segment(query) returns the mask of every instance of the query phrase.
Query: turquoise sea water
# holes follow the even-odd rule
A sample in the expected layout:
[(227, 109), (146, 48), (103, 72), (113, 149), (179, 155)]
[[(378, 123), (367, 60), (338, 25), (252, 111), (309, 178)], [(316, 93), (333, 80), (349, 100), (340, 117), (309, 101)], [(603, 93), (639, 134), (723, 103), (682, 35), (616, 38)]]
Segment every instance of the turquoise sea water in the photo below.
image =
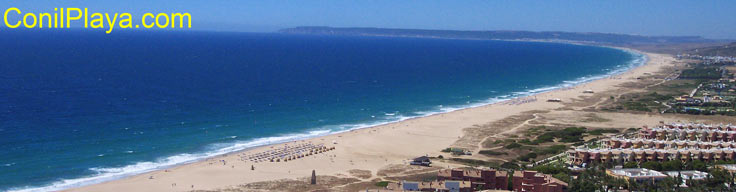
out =
[(622, 71), (645, 61), (642, 55), (609, 48), (553, 43), (377, 37), (320, 36), (243, 33), (183, 32), (124, 32), (108, 35), (95, 32), (67, 31), (25, 31), (21, 32), (1, 32), (0, 63), (0, 149), (0, 190), (56, 190), (110, 180), (251, 147), (322, 135), (485, 104), (573, 85)]

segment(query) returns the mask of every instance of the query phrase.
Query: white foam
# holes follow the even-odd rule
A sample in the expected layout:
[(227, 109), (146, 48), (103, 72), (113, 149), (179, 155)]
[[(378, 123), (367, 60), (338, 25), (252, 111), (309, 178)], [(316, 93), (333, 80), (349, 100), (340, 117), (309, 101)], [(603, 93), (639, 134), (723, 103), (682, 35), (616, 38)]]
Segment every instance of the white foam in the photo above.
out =
[(273, 137), (260, 138), (251, 140), (232, 143), (216, 144), (211, 146), (212, 150), (208, 150), (208, 152), (192, 154), (188, 153), (180, 154), (157, 160), (153, 162), (139, 162), (134, 164), (120, 167), (89, 168), (96, 174), (90, 176), (72, 179), (64, 179), (42, 187), (24, 187), (11, 189), (8, 191), (19, 192), (55, 191), (98, 183), (118, 179), (129, 176), (167, 168), (177, 165), (190, 163), (207, 158), (225, 154), (250, 148), (265, 145), (281, 143), (308, 138), (316, 137), (330, 134), (331, 130), (314, 130), (303, 134), (291, 134)]
[(557, 85), (537, 88), (525, 91), (515, 92), (511, 94), (494, 97), (481, 102), (472, 102), (466, 105), (450, 106), (439, 105), (436, 109), (430, 111), (414, 112), (415, 116), (406, 116), (400, 115), (388, 116), (388, 114), (378, 121), (370, 123), (346, 124), (327, 126), (299, 134), (289, 134), (280, 136), (260, 138), (247, 141), (240, 141), (232, 143), (225, 143), (215, 144), (211, 146), (212, 150), (207, 150), (207, 152), (194, 154), (186, 153), (172, 156), (160, 159), (153, 162), (139, 162), (134, 164), (121, 167), (101, 168), (89, 168), (97, 174), (85, 177), (72, 179), (64, 179), (42, 187), (34, 187), (30, 186), (26, 187), (9, 189), (9, 191), (25, 192), (46, 191), (54, 191), (94, 184), (152, 171), (164, 169), (172, 166), (194, 162), (203, 159), (259, 146), (269, 145), (333, 134), (359, 129), (383, 125), (415, 118), (423, 117), (491, 104), (525, 96), (552, 91), (557, 89), (575, 86), (579, 84), (595, 80), (622, 73), (628, 70), (646, 63), (647, 59), (646, 56), (632, 51), (621, 49), (637, 57), (622, 67), (621, 65), (614, 69), (610, 69), (608, 73), (601, 75), (581, 77), (573, 80), (565, 81)]

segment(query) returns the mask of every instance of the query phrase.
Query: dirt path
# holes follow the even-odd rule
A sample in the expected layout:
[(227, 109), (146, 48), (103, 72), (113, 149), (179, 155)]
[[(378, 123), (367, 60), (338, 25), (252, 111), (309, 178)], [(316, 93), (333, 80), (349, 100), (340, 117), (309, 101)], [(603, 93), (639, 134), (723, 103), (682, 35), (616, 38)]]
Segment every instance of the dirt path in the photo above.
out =
[[(530, 121), (535, 120), (539, 118), (538, 113), (534, 113), (532, 114), (533, 118), (525, 120), (525, 121), (518, 125), (510, 129), (487, 137), (481, 140), (482, 141), (478, 143), (478, 150), (474, 152), (476, 153), (476, 154), (484, 148), (483, 145), (489, 138), (498, 138), (499, 135), (501, 135), (514, 132), (518, 129), (525, 126), (529, 124)], [(500, 146), (496, 148), (492, 148), (490, 149), (495, 149), (500, 148)]]

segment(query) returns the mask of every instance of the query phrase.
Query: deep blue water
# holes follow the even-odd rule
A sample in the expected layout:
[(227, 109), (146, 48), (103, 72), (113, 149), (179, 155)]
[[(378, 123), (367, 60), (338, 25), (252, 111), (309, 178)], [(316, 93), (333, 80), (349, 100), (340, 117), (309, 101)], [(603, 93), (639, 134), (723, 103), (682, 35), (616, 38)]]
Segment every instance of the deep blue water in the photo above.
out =
[(193, 32), (117, 32), (109, 35), (97, 32), (65, 31), (6, 32), (0, 34), (0, 153), (0, 190), (19, 189), (53, 190), (108, 180), (247, 147), (298, 138), (325, 134), (470, 106), (574, 84), (630, 67), (640, 55), (608, 48), (552, 43), (373, 37), (309, 36), (274, 34)]

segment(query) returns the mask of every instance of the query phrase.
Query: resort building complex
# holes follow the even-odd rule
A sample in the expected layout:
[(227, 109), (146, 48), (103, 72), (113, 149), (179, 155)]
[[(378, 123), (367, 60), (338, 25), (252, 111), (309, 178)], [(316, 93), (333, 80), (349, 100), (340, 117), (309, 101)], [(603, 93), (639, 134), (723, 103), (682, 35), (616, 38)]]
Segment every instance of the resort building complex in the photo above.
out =
[[(437, 177), (437, 181), (425, 182), (404, 181), (397, 183), (389, 183), (385, 190), (394, 191), (437, 191), (460, 192), (483, 190), (508, 190), (530, 192), (564, 192), (567, 188), (567, 183), (554, 178), (550, 176), (532, 171), (517, 171), (509, 177), (508, 172), (490, 169), (445, 169), (439, 171)], [(510, 180), (513, 186), (508, 187)]]
[(545, 174), (538, 173), (535, 171), (518, 171), (513, 173), (513, 190), (517, 192), (564, 192), (567, 188), (567, 183), (564, 182)]
[(661, 172), (644, 168), (628, 168), (624, 169), (620, 168), (606, 170), (606, 174), (618, 178), (623, 179), (627, 181), (632, 181), (640, 183), (650, 182), (651, 183), (655, 183), (669, 177), (674, 178), (679, 177), (683, 180), (679, 187), (689, 187), (685, 184), (690, 180), (703, 180), (707, 178), (709, 174), (705, 172), (697, 171), (693, 170), (679, 171), (669, 171)]
[(643, 168), (634, 168), (622, 169), (610, 169), (606, 170), (606, 174), (618, 178), (623, 179), (627, 181), (646, 182), (655, 182), (663, 179), (669, 177), (666, 174), (656, 171)]
[(614, 137), (600, 140), (599, 147), (594, 149), (588, 148), (578, 148), (568, 151), (568, 156), (572, 163), (579, 166), (594, 163), (615, 163), (657, 161), (661, 161), (679, 160), (683, 162), (698, 160), (706, 162), (736, 160), (736, 126), (728, 125), (682, 124), (670, 124), (660, 123), (659, 127), (651, 128), (645, 126), (636, 134), (636, 138), (628, 138)]
[(470, 181), (473, 188), (494, 189), (508, 189), (508, 174), (504, 171), (500, 171), (488, 169), (476, 170), (450, 169), (443, 169), (445, 170), (440, 170), (437, 176), (437, 180), (441, 181), (446, 180), (455, 180)]

